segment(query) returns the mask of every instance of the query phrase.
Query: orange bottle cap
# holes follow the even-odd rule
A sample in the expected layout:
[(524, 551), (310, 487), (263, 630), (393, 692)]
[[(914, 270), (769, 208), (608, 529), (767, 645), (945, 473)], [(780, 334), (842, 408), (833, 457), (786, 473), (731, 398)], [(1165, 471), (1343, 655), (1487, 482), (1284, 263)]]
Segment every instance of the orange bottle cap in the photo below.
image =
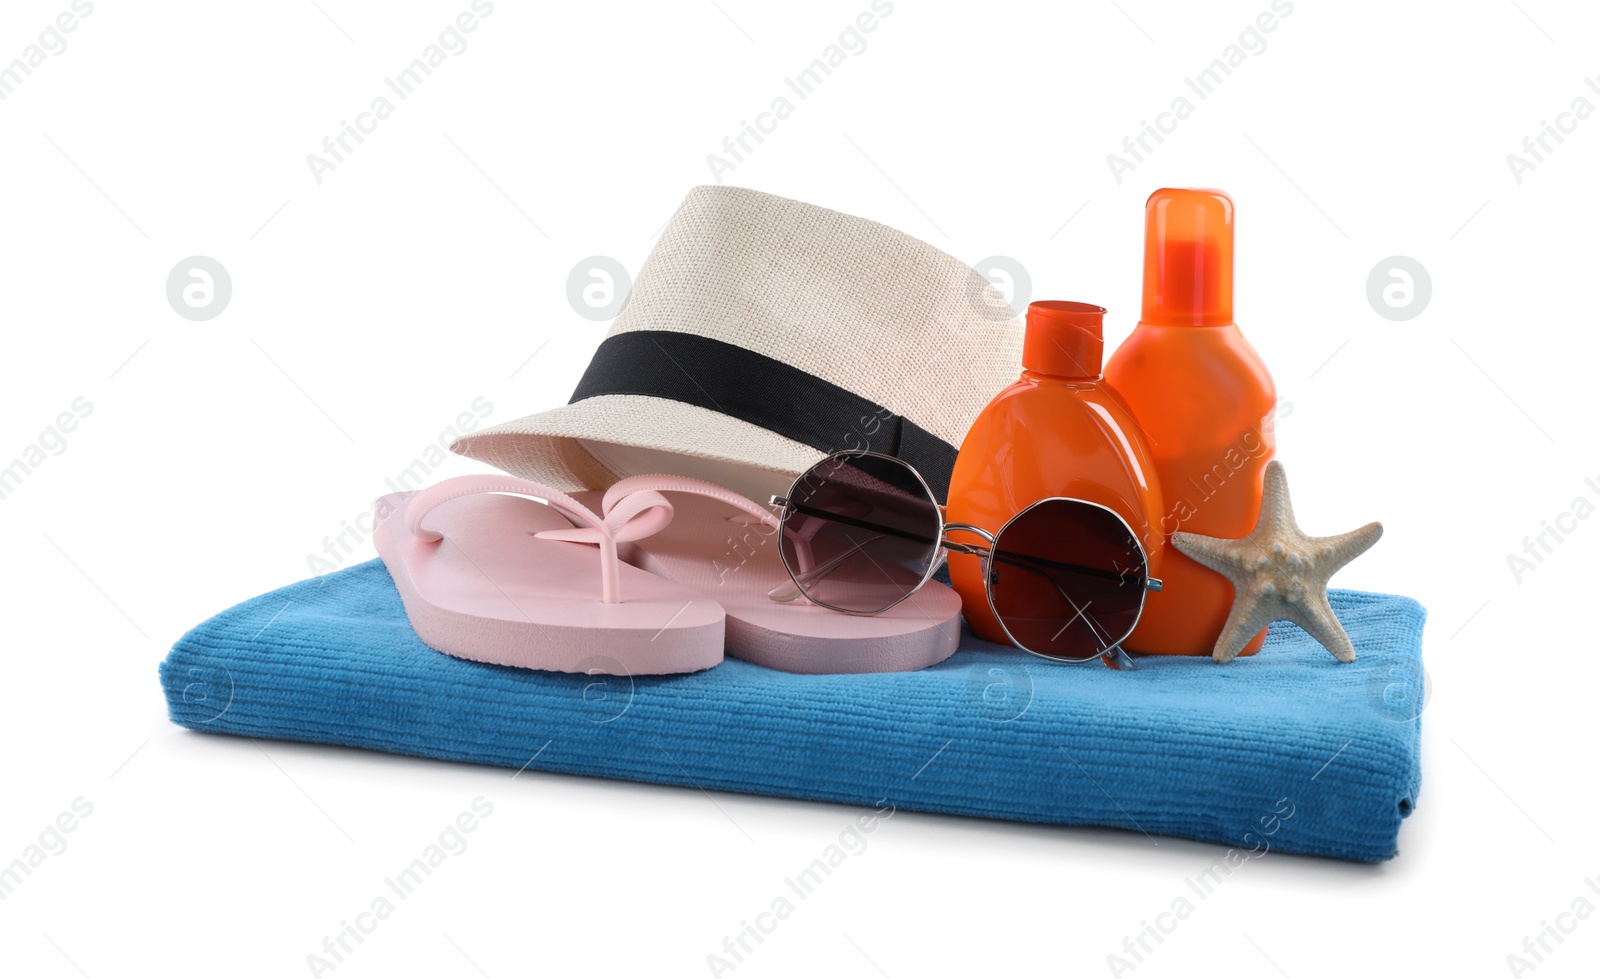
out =
[(1147, 201), (1142, 322), (1158, 326), (1224, 326), (1233, 323), (1233, 201), (1223, 190), (1163, 188), (1153, 193)]
[(1102, 370), (1103, 346), (1102, 324), (1105, 308), (1092, 304), (1066, 301), (1039, 301), (1028, 304), (1022, 362), (1026, 370), (1066, 378), (1099, 378)]

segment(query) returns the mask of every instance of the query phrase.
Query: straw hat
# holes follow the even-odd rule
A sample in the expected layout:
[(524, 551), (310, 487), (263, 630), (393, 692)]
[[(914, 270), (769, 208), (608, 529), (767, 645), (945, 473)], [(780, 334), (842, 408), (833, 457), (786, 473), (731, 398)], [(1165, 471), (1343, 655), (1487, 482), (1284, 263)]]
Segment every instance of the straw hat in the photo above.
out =
[(1016, 314), (978, 273), (948, 254), (883, 224), (740, 187), (704, 186), (692, 189), (639, 272), (630, 295), (567, 405), (462, 436), (451, 449), (516, 475), (570, 490), (604, 488), (623, 476), (654, 472), (708, 479), (757, 498), (786, 489), (790, 480), (831, 451), (861, 447), (894, 454), (914, 464), (942, 499), (957, 450), (980, 409), (1019, 374), (1022, 327)]

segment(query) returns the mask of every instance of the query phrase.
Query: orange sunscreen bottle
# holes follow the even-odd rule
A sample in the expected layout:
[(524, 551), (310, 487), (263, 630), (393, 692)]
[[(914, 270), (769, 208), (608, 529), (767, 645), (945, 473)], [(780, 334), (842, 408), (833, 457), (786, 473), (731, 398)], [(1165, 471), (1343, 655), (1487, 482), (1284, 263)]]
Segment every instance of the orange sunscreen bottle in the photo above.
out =
[[(1275, 387), (1265, 365), (1233, 321), (1233, 200), (1219, 190), (1160, 189), (1147, 200), (1142, 320), (1105, 366), (1105, 381), (1124, 401), (1147, 436), (1165, 498), (1161, 529), (1167, 534), (1180, 530), (1229, 539), (1245, 537), (1256, 524), (1262, 499), (1264, 470), (1274, 453)], [(1139, 624), (1125, 645), (1129, 652), (1209, 655), (1231, 610), (1234, 589), (1227, 579), (1170, 548), (1162, 569), (1163, 591), (1149, 595)], [(1266, 634), (1265, 628), (1244, 647), (1244, 655), (1259, 650)]]
[[(1103, 307), (1077, 302), (1046, 301), (1029, 304), (1020, 379), (1000, 392), (979, 415), (962, 444), (951, 477), (946, 515), (949, 522), (970, 524), (994, 533), (1024, 508), (1049, 497), (1077, 498), (1106, 506), (1123, 518), (1142, 540), (1152, 577), (1161, 576), (1165, 539), (1161, 529), (1162, 501), (1152, 456), (1132, 416), (1101, 382)], [(994, 643), (1011, 644), (989, 607), (979, 557), (951, 552), (948, 559), (952, 585), (961, 596), (966, 622), (976, 635)]]

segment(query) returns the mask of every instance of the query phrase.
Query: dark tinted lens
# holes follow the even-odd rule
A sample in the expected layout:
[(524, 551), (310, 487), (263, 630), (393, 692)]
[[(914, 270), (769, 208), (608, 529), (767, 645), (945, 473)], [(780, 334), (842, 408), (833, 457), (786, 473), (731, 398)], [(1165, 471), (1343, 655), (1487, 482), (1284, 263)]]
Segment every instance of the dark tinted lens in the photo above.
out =
[(1025, 650), (1073, 661), (1092, 658), (1127, 636), (1142, 610), (1147, 570), (1142, 550), (1129, 526), (1115, 513), (1093, 504), (1066, 500), (1048, 500), (1037, 503), (1012, 520), (1002, 531), (994, 549), (989, 588), (993, 610), (1014, 641)]
[(861, 454), (832, 456), (800, 478), (789, 494), (790, 510), (780, 542), (782, 558), (804, 593), (814, 602), (840, 609), (867, 613), (881, 611), (906, 597), (922, 583), (939, 550), (940, 515), (923, 482), (911, 468), (899, 460)]

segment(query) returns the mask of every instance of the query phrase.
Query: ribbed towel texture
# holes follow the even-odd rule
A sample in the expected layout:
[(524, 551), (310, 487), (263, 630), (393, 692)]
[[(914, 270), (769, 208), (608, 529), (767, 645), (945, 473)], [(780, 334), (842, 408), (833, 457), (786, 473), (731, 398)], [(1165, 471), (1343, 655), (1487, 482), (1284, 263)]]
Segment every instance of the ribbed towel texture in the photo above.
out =
[(960, 651), (938, 667), (901, 674), (806, 676), (780, 673), (732, 659), (698, 675), (634, 678), (556, 674), (467, 662), (436, 652), (416, 639), (386, 569), (376, 560), (248, 600), (195, 627), (176, 644), (159, 670), (173, 722), (198, 731), (359, 747), (432, 758), (786, 797), (1046, 823), (1107, 826), (1218, 843), (1244, 851), (1276, 850), (1364, 861), (1394, 857), (1399, 827), (1419, 793), (1423, 608), (1409, 597), (1332, 591), (1332, 604), (1359, 652), (1358, 662), (1342, 666), (1294, 625), (1274, 624), (1262, 652), (1221, 667), (1205, 658), (1144, 657), (1135, 673), (1057, 664), (965, 636)]

